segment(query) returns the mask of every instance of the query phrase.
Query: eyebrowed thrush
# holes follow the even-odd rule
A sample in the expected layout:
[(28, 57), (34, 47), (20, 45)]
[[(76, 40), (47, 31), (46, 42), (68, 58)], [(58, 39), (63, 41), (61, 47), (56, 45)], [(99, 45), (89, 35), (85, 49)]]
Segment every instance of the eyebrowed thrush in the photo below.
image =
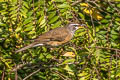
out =
[(14, 52), (17, 52), (15, 53), (23, 51), (29, 48), (40, 46), (46, 45), (53, 46), (58, 46), (68, 42), (71, 40), (76, 30), (80, 28), (84, 28), (82, 27), (86, 24), (69, 23), (71, 24), (68, 24), (64, 27), (59, 27), (49, 31), (39, 36), (38, 38), (34, 39), (34, 42)]

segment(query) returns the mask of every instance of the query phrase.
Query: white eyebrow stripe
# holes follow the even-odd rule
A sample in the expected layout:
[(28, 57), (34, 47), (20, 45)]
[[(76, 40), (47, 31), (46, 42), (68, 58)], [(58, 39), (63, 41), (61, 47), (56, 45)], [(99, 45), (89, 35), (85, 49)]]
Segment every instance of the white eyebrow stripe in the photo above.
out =
[(42, 46), (44, 44), (37, 44), (32, 47)]
[(80, 25), (78, 24), (69, 24), (72, 25)]

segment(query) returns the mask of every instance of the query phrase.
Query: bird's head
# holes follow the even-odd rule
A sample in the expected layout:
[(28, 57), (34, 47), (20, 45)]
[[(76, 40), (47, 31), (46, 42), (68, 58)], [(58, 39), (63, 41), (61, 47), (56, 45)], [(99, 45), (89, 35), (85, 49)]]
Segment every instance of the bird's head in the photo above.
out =
[(72, 23), (68, 24), (67, 26), (72, 33), (73, 33), (77, 30), (81, 28), (83, 28), (87, 25), (84, 24)]

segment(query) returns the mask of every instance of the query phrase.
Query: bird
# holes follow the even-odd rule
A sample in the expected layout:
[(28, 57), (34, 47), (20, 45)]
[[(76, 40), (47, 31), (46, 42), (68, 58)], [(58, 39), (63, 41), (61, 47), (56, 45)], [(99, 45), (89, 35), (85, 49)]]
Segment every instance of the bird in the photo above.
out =
[(38, 37), (34, 39), (32, 43), (22, 48), (15, 51), (17, 53), (25, 50), (29, 48), (40, 46), (46, 45), (51, 46), (58, 46), (66, 43), (70, 41), (73, 37), (75, 33), (75, 31), (79, 29), (80, 28), (84, 28), (84, 26), (85, 24), (71, 23), (68, 24), (64, 27), (59, 27), (51, 30), (38, 36)]

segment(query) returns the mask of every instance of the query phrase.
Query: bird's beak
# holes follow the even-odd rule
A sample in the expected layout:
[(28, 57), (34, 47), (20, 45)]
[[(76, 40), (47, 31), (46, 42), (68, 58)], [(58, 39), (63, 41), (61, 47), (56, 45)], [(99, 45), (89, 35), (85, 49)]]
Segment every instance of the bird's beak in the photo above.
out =
[(87, 27), (86, 26), (86, 24), (81, 24), (77, 27), (79, 27), (79, 29)]

